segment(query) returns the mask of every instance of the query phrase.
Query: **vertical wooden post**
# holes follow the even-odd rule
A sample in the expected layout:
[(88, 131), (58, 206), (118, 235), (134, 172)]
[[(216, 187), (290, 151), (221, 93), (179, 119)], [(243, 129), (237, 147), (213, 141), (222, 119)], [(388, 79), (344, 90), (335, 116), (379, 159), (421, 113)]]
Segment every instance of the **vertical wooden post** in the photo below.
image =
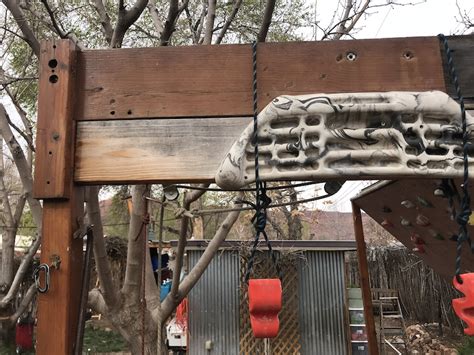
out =
[(37, 144), (35, 172), (34, 193), (35, 198), (43, 199), (43, 219), (42, 230), (41, 263), (52, 264), (52, 260), (56, 259), (60, 261), (59, 267), (51, 268), (51, 281), (49, 290), (43, 294), (39, 294), (38, 301), (37, 355), (53, 354), (68, 355), (73, 353), (75, 335), (77, 331), (79, 311), (83, 245), (82, 238), (74, 239), (73, 234), (79, 227), (83, 213), (83, 188), (73, 186), (74, 135), (75, 126), (73, 119), (75, 70), (77, 50), (75, 44), (68, 40), (44, 41), (41, 46), (38, 115)]
[(371, 294), (367, 259), (366, 248), (364, 237), (361, 212), (360, 208), (352, 200), (352, 209), (354, 230), (357, 248), (359, 270), (361, 287), (364, 307), (364, 314), (368, 339), (369, 353), (371, 355), (379, 355), (376, 334), (372, 303), (372, 296)]

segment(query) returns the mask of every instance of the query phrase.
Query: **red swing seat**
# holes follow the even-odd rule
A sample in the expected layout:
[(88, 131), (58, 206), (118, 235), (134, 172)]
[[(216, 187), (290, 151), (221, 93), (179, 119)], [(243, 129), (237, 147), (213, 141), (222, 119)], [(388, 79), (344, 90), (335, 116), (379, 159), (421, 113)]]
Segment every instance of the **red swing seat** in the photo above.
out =
[(457, 316), (466, 323), (466, 328), (464, 329), (464, 333), (471, 336), (474, 335), (474, 273), (461, 274), (462, 284), (457, 281), (456, 277), (454, 277), (453, 282), (454, 287), (459, 291), (464, 294), (464, 297), (458, 298), (452, 300), (452, 305)]
[(249, 306), (251, 326), (255, 337), (258, 338), (273, 338), (278, 335), (279, 327), (279, 323), (278, 314), (282, 307), (282, 289), (280, 279), (250, 279), (248, 288)]

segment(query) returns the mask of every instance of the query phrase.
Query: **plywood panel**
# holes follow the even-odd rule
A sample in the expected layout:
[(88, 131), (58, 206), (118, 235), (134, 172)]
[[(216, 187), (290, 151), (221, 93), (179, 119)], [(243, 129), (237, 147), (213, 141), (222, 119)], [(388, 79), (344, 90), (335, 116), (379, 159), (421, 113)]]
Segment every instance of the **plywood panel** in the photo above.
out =
[[(251, 45), (224, 45), (215, 46), (162, 47), (158, 48), (98, 50), (83, 51), (78, 57), (79, 75), (77, 90), (79, 101), (75, 119), (88, 120), (169, 117), (245, 116), (252, 114), (251, 75)], [(259, 108), (261, 109), (276, 96), (316, 93), (383, 91), (410, 91), (445, 90), (445, 84), (438, 39), (433, 37), (369, 40), (284, 43), (264, 43), (258, 45), (258, 68)]]
[[(356, 199), (355, 203), (380, 224), (385, 218), (393, 224), (384, 228), (411, 250), (415, 247), (415, 243), (410, 238), (415, 234), (419, 235), (425, 243), (425, 253), (417, 253), (421, 258), (437, 272), (451, 282), (455, 269), (456, 242), (449, 239), (458, 232), (458, 225), (451, 219), (448, 207), (448, 199), (434, 196), (433, 192), (440, 182), (439, 179), (421, 180), (399, 180)], [(463, 252), (463, 269), (470, 272), (474, 271), (474, 256), (466, 243)], [(417, 225), (416, 220), (419, 215), (427, 217), (430, 224), (426, 226)], [(415, 205), (411, 208), (404, 207), (400, 202), (409, 200)], [(427, 207), (420, 201), (420, 197), (430, 203), (433, 207)], [(474, 236), (474, 225), (469, 225), (470, 236)], [(401, 224), (402, 219), (409, 221), (411, 226), (405, 226)], [(471, 184), (471, 194), (474, 194), (474, 189)], [(460, 192), (459, 181), (457, 187)], [(387, 208), (391, 209), (389, 213)]]
[(78, 122), (76, 146), (75, 181), (85, 183), (101, 182), (114, 183), (141, 182), (145, 181), (166, 182), (176, 181), (191, 182), (212, 180), (219, 165), (236, 139), (252, 119), (248, 117), (216, 119), (178, 119), (131, 120), (109, 121)]

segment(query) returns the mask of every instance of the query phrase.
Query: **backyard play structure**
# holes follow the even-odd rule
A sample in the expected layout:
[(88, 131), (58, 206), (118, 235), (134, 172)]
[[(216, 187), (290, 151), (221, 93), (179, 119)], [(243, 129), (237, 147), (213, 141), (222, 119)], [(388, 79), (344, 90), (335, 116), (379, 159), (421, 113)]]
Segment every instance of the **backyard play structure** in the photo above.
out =
[[(474, 98), (474, 39), (470, 36), (447, 38), (452, 52), (445, 48), (445, 38), (432, 37), (305, 43), (263, 43), (256, 45), (235, 45), (92, 50), (79, 51), (71, 41), (43, 41), (41, 48), (36, 164), (35, 169), (34, 197), (43, 200), (41, 263), (51, 266), (49, 290), (38, 296), (37, 354), (72, 354), (78, 326), (84, 240), (72, 236), (83, 227), (83, 201), (85, 185), (113, 184), (217, 182), (222, 188), (235, 190), (257, 181), (257, 210), (267, 181), (284, 180), (326, 181), (330, 180), (373, 179), (396, 180), (392, 189), (402, 180), (408, 187), (422, 179), (438, 184), (449, 179), (444, 185), (459, 188), (464, 172), (463, 155), (470, 166), (474, 161), (474, 151), (465, 139), (472, 141), (474, 119), (467, 113), (463, 121), (456, 91), (452, 87), (450, 64), (455, 64), (466, 101)], [(447, 237), (432, 243), (419, 232), (406, 242), (424, 250), (420, 256), (454, 274), (456, 247)], [(359, 204), (365, 211), (364, 196), (354, 202), (355, 227), (366, 316), (371, 312), (367, 265)], [(377, 220), (388, 229), (401, 222), (381, 213), (398, 213), (395, 205), (387, 208), (381, 196), (366, 209), (376, 206)], [(370, 354), (378, 354), (373, 322), (367, 321)], [(469, 251), (463, 250), (462, 271), (474, 268), (474, 261)], [(453, 250), (441, 260), (433, 256), (440, 250)], [(443, 225), (448, 225), (449, 215), (440, 213)], [(252, 116), (258, 111), (258, 119), (252, 123)]]

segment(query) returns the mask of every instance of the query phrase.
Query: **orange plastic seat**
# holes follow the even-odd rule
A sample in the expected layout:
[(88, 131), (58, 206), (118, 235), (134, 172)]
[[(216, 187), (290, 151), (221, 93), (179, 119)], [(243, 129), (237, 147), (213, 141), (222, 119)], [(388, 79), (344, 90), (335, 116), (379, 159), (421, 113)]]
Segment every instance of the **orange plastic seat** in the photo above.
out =
[(466, 326), (464, 333), (471, 336), (474, 335), (474, 273), (470, 273), (466, 274), (462, 274), (461, 277), (463, 282), (461, 285), (454, 276), (453, 284), (455, 288), (459, 291), (464, 294), (465, 297), (454, 299), (452, 300), (452, 304), (455, 312), (458, 317), (465, 322)]
[(253, 333), (256, 338), (272, 338), (278, 336), (279, 324), (278, 314), (282, 307), (282, 289), (280, 279), (250, 279), (248, 291), (249, 301), (250, 320)]

